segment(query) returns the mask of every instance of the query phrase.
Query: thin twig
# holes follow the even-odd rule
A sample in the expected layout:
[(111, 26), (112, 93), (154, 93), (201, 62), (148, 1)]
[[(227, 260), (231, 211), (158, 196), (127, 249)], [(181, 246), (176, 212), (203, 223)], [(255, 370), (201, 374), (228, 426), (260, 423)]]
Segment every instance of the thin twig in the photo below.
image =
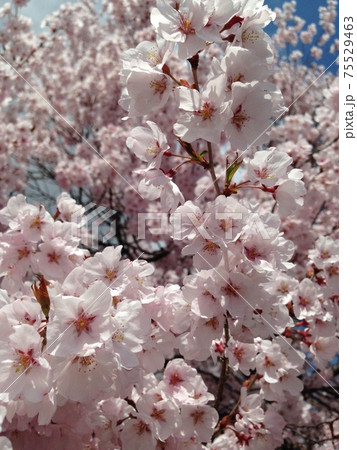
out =
[(214, 168), (213, 154), (212, 150), (212, 146), (210, 142), (207, 143), (207, 144), (209, 160), (209, 167), (208, 167), (217, 195), (219, 195), (221, 194), (220, 190), (216, 176)]

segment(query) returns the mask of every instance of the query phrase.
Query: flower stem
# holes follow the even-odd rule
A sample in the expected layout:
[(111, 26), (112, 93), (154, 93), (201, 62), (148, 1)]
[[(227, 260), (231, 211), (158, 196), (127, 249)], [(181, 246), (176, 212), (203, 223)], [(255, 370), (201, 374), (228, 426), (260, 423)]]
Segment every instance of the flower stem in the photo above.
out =
[(216, 176), (214, 168), (213, 154), (212, 150), (212, 146), (210, 142), (208, 142), (208, 147), (209, 165), (208, 170), (209, 170), (217, 195), (219, 195), (221, 194), (220, 190)]
[(178, 85), (181, 86), (182, 84), (170, 73), (166, 74)]
[(260, 186), (252, 185), (238, 185), (239, 189), (246, 188), (258, 189), (262, 190), (264, 189)]
[[(257, 374), (253, 374), (247, 381), (246, 386), (248, 392), (252, 387), (256, 380), (257, 380), (258, 376)], [(238, 411), (240, 403), (241, 403), (241, 397), (239, 397), (239, 398), (232, 410), (229, 414), (228, 417), (229, 419), (234, 417)]]
[(169, 152), (170, 151), (166, 151), (162, 154), (165, 156), (170, 156), (182, 158), (192, 160), (192, 157), (181, 155)]
[(186, 160), (182, 162), (177, 166), (169, 170), (165, 175), (171, 178), (176, 174), (178, 169), (184, 165), (191, 162), (191, 160)]

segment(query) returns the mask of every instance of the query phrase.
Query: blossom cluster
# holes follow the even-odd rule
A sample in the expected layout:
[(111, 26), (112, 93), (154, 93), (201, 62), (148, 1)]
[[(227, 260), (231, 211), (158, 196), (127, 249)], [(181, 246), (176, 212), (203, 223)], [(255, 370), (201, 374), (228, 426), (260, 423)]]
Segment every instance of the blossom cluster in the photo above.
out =
[[(296, 51), (278, 63), (274, 45), (314, 44), (310, 53), (318, 61), (321, 47), (334, 35), (335, 0), (319, 11), (323, 35), (317, 44), (315, 24), (306, 25), (294, 15), (295, 1), (274, 12), (260, 0), (158, 0), (151, 10), (139, 2), (103, 1), (103, 15), (98, 18), (92, 1), (65, 6), (46, 21), (51, 33), (41, 35), (39, 44), (17, 11), (26, 1), (9, 3), (0, 12), (7, 22), (3, 58), (31, 78), (30, 67), (56, 108), (50, 112), (28, 85), (23, 87), (7, 65), (0, 98), (9, 118), (0, 143), (7, 151), (0, 164), (7, 169), (8, 189), (1, 187), (0, 232), (0, 352), (3, 362), (0, 369), (1, 446), (9, 449), (31, 444), (31, 448), (156, 449), (275, 449), (286, 443), (300, 445), (305, 432), (315, 423), (317, 435), (307, 439), (315, 450), (327, 450), (335, 441), (338, 333), (338, 199), (337, 194), (338, 84), (329, 73), (323, 79), (324, 89), (315, 89), (295, 101), (319, 70), (315, 63), (308, 73)], [(98, 251), (87, 247), (85, 204), (93, 200), (117, 211), (117, 245), (105, 244)], [(38, 188), (37, 180), (46, 177), (64, 190), (49, 208), (20, 193), (7, 198), (9, 194)], [(276, 17), (277, 31), (273, 41), (263, 29)], [(27, 171), (31, 175), (25, 190), (17, 175)], [(168, 219), (164, 232), (157, 223), (163, 215)], [(17, 91), (28, 104), (11, 99)], [(63, 90), (65, 83), (72, 85), (69, 99)], [(44, 61), (57, 70), (48, 73)], [(129, 33), (120, 31), (127, 20)], [(11, 39), (11, 30), (18, 28), (20, 32)]]

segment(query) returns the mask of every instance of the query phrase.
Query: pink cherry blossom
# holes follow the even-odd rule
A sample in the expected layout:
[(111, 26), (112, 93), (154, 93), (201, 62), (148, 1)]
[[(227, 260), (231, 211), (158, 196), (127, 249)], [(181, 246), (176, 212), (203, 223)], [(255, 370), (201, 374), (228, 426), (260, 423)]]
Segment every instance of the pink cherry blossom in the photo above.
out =
[(225, 129), (225, 133), (233, 148), (244, 150), (252, 145), (257, 145), (263, 143), (266, 139), (266, 134), (269, 124), (269, 120), (273, 115), (273, 103), (271, 93), (264, 91), (264, 84), (256, 81), (249, 83), (245, 83), (237, 82), (232, 84), (232, 102), (230, 107), (232, 112), (232, 116)]
[[(338, 315), (339, 293), (338, 230), (339, 83), (333, 67), (324, 67), (324, 61), (337, 59), (337, 0), (329, 0), (318, 8), (318, 25), (298, 15), (296, 1), (289, 1), (271, 11), (262, 0), (138, 0), (68, 3), (45, 19), (40, 33), (33, 28), (22, 0), (15, 0), (1, 7), (0, 117), (3, 126), (0, 141), (0, 351), (2, 356), (0, 408), (1, 448), (146, 449), (268, 450), (303, 447), (330, 448), (338, 446)], [(264, 29), (274, 19), (274, 28)]]
[(103, 252), (97, 254), (90, 258), (87, 258), (81, 266), (86, 270), (83, 277), (84, 283), (90, 284), (95, 281), (100, 280), (108, 286), (115, 287), (119, 286), (123, 281), (126, 270), (128, 270), (128, 262), (124, 260), (121, 260), (121, 255), (122, 247), (120, 245), (114, 249), (113, 247), (108, 247), (103, 250)]
[(121, 105), (128, 110), (129, 117), (141, 116), (149, 113), (154, 109), (158, 109), (164, 106), (168, 100), (171, 91), (172, 83), (168, 76), (158, 70), (149, 68), (133, 67), (130, 71), (125, 80), (126, 84), (127, 94), (123, 94), (121, 100)]
[(98, 347), (111, 336), (112, 325), (111, 312), (112, 299), (109, 288), (102, 282), (97, 281), (83, 294), (79, 297), (65, 296), (58, 296), (52, 300), (53, 308), (53, 318), (48, 327), (47, 333), (48, 343), (48, 351), (52, 354), (58, 356), (65, 356), (81, 354), (85, 356), (88, 350)]
[(230, 92), (234, 83), (239, 82), (245, 83), (255, 81), (259, 81), (265, 79), (268, 73), (266, 64), (256, 55), (248, 49), (238, 46), (230, 46), (227, 50), (224, 57), (221, 61), (217, 60), (213, 61), (213, 71), (218, 74), (222, 73), (225, 74), (226, 80), (226, 93)]
[(254, 368), (254, 363), (256, 355), (256, 349), (255, 344), (243, 343), (236, 341), (230, 341), (228, 345), (227, 351), (227, 355), (229, 359), (230, 366), (235, 370), (239, 370), (238, 369), (248, 376), (249, 370)]
[(292, 169), (288, 175), (288, 180), (284, 181), (278, 187), (275, 193), (275, 197), (277, 202), (279, 206), (279, 213), (283, 218), (296, 211), (299, 207), (303, 205), (303, 196), (306, 192), (304, 184), (301, 180), (303, 173), (298, 169)]
[(200, 441), (206, 442), (209, 440), (214, 428), (218, 421), (218, 414), (216, 410), (211, 407), (207, 405), (183, 405), (181, 408), (181, 418), (182, 416), (184, 434), (187, 436), (195, 435)]
[(145, 199), (154, 200), (160, 198), (162, 209), (165, 212), (170, 211), (174, 211), (177, 207), (179, 203), (184, 203), (184, 198), (177, 185), (170, 178), (156, 168), (145, 173), (145, 178), (141, 180), (138, 188), (139, 192)]
[(205, 46), (205, 40), (199, 37), (198, 33), (203, 27), (207, 19), (207, 13), (198, 0), (184, 0), (180, 2), (177, 9), (166, 2), (159, 0), (157, 3), (157, 8), (153, 8), (151, 15), (151, 21), (158, 34), (169, 41), (178, 43), (178, 51), (179, 57), (183, 59), (191, 57)]
[(293, 304), (295, 316), (299, 319), (303, 319), (312, 316), (318, 316), (322, 311), (320, 302), (319, 298), (320, 296), (319, 291), (316, 285), (309, 279), (305, 278), (300, 284), (298, 289), (293, 298)]
[(281, 179), (285, 179), (286, 178), (287, 167), (291, 164), (292, 160), (285, 152), (275, 152), (273, 149), (268, 151), (260, 151), (256, 153), (254, 157), (250, 162), (248, 168), (248, 176), (251, 181), (259, 181), (266, 186), (274, 186)]
[(0, 376), (1, 388), (2, 392), (6, 393), (11, 400), (21, 398), (28, 402), (36, 403), (42, 401), (43, 396), (51, 390), (51, 369), (47, 360), (41, 356), (41, 337), (31, 325), (23, 324), (14, 330), (14, 331), (9, 337), (7, 342), (1, 342), (0, 352), (2, 360)]
[(175, 89), (177, 94), (180, 108), (188, 112), (181, 116), (178, 121), (174, 126), (174, 130), (176, 135), (185, 141), (190, 143), (197, 139), (201, 138), (213, 143), (219, 144), (221, 139), (221, 133), (232, 114), (228, 107), (228, 103), (224, 102), (225, 94), (224, 90), (225, 84), (225, 76), (221, 75), (210, 80), (204, 88), (202, 93), (186, 87), (179, 87)]
[(109, 391), (113, 383), (113, 375), (115, 367), (111, 352), (104, 349), (96, 349), (88, 351), (86, 355), (80, 356), (75, 356), (68, 360), (52, 360), (53, 369), (55, 374), (58, 393), (66, 399), (81, 403), (89, 402), (97, 398), (102, 394)]
[(133, 151), (137, 157), (144, 161), (149, 163), (148, 169), (159, 168), (160, 166), (163, 153), (169, 149), (165, 135), (161, 131), (154, 122), (146, 121), (150, 129), (146, 127), (137, 127), (133, 129), (130, 136), (126, 142), (129, 149)]

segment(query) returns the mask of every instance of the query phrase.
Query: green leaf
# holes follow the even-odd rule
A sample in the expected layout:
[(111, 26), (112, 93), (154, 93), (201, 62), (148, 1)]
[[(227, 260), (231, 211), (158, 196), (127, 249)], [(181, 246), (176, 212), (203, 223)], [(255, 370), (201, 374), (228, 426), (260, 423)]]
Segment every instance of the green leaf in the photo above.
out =
[(226, 184), (229, 184), (231, 181), (233, 177), (241, 165), (242, 165), (243, 161), (242, 161), (231, 164), (227, 169), (226, 172)]

